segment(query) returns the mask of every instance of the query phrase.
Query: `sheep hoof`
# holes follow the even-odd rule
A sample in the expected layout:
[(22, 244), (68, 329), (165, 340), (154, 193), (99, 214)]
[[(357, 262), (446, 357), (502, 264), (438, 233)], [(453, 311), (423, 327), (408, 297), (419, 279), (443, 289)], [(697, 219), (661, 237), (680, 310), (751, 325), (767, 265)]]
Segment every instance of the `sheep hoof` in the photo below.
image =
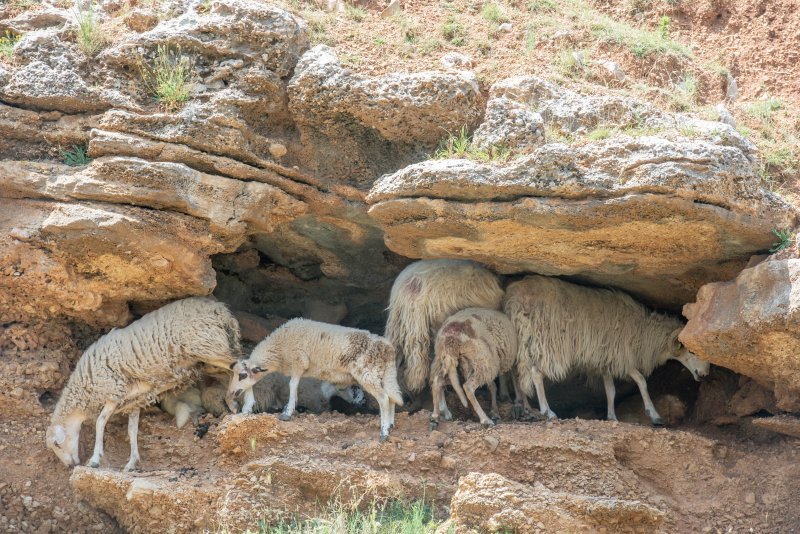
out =
[(490, 419), (495, 423), (497, 423), (501, 419), (499, 414), (494, 412), (493, 412), (489, 414)]
[(525, 411), (521, 405), (516, 405), (516, 404), (512, 406), (511, 412), (511, 416), (513, 420), (517, 420), (521, 419), (525, 417)]
[(652, 425), (655, 426), (664, 426), (664, 422), (662, 418), (661, 417), (657, 417), (652, 419)]
[(386, 442), (389, 438), (388, 432), (387, 434), (381, 434), (379, 438), (379, 442), (382, 443)]
[(93, 461), (92, 460), (89, 464), (89, 467), (94, 468), (99, 468), (99, 462)]
[(282, 413), (278, 416), (278, 418), (279, 420), (284, 421), (288, 421), (290, 420), (292, 416), (290, 414)]
[(436, 430), (438, 427), (439, 426), (439, 422), (436, 420), (430, 420), (429, 425), (430, 432), (431, 431)]
[(495, 426), (495, 422), (490, 419), (486, 419), (488, 420), (484, 421), (481, 423), (484, 427), (489, 428), (493, 427)]

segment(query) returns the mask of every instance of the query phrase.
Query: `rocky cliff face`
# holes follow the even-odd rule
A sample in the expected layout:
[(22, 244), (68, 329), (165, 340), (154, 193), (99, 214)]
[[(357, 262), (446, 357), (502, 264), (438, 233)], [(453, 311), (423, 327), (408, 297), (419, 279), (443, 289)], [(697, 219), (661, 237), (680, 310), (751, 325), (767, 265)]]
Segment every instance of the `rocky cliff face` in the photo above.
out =
[[(118, 2), (99, 2), (94, 17), (125, 21), (105, 48), (88, 54), (75, 34), (74, 14), (57, 2), (30, 12), (10, 12), (0, 25), (14, 39), (13, 53), (0, 64), (0, 412), (17, 433), (31, 420), (40, 426), (81, 350), (100, 334), (172, 299), (212, 294), (244, 313), (290, 317), (316, 309), (331, 310), (346, 323), (382, 332), (390, 282), (411, 259), (469, 257), (509, 277), (533, 272), (626, 290), (660, 310), (683, 311), (690, 320), (680, 339), (699, 356), (750, 378), (775, 397), (769, 410), (800, 412), (794, 291), (797, 259), (770, 261), (745, 269), (752, 255), (766, 252), (775, 240), (771, 229), (797, 226), (797, 210), (761, 186), (762, 161), (754, 145), (729, 125), (664, 111), (626, 97), (581, 93), (538, 76), (514, 76), (482, 88), (474, 72), (459, 69), (370, 75), (350, 68), (333, 47), (311, 44), (309, 23), (282, 8), (250, 0), (214, 0), (210, 2), (172, 2), (169, 16), (158, 17), (144, 7), (122, 12)], [(165, 472), (148, 481), (78, 470), (70, 482), (80, 496), (130, 530), (148, 530), (163, 521), (166, 511), (202, 497), (210, 506), (201, 515), (168, 515), (185, 531), (226, 520), (244, 528), (253, 517), (234, 514), (216, 482), (234, 471), (243, 497), (258, 505), (256, 488), (239, 484), (252, 470), (278, 473), (285, 495), (267, 505), (290, 505), (324, 490), (291, 481), (310, 472), (324, 488), (334, 484), (329, 473), (341, 470), (387, 494), (411, 492), (431, 468), (446, 481), (437, 487), (436, 502), (452, 505), (453, 521), (462, 528), (591, 528), (611, 520), (633, 528), (677, 527), (670, 510), (690, 521), (693, 505), (682, 497), (688, 489), (652, 478), (651, 472), (672, 476), (665, 465), (652, 466), (642, 450), (630, 453), (621, 444), (632, 438), (641, 450), (658, 437), (649, 431), (570, 427), (570, 439), (583, 440), (574, 459), (569, 445), (538, 444), (565, 469), (613, 470), (602, 479), (569, 478), (568, 494), (530, 450), (525, 464), (543, 476), (518, 477), (511, 456), (529, 445), (521, 427), (501, 436), (510, 455), (506, 467), (496, 469), (486, 457), (468, 461), (470, 470), (504, 475), (463, 477), (445, 459), (486, 446), (454, 426), (443, 444), (397, 442), (390, 465), (413, 466), (393, 475), (371, 446), (343, 461), (332, 445), (322, 466), (264, 457), (242, 469), (232, 466), (233, 450), (257, 431), (243, 423), (235, 446), (224, 445), (236, 425), (215, 437), (227, 456), (205, 474), (202, 485), (169, 492), (175, 466), (159, 459)], [(189, 66), (185, 102), (170, 103), (147, 82), (159, 61)], [(703, 471), (711, 478), (722, 463), (712, 442), (682, 434), (665, 454), (675, 461), (701, 441)], [(700, 398), (726, 401), (739, 388), (734, 379), (700, 390)], [(500, 492), (516, 495), (525, 518), (481, 496)], [(762, 513), (795, 490), (790, 488), (752, 505)], [(750, 476), (729, 470), (717, 485), (728, 488)], [(0, 468), (16, 470), (2, 452), (18, 446), (9, 438), (0, 447)], [(0, 481), (0, 502), (13, 506), (18, 484), (8, 493)], [(463, 130), (462, 149), (439, 142)], [(419, 470), (411, 457), (419, 453), (436, 466)], [(598, 450), (582, 437), (585, 433), (605, 437)], [(314, 433), (316, 420), (297, 434)], [(27, 506), (19, 516), (38, 517)], [(702, 515), (724, 510), (708, 505)]]

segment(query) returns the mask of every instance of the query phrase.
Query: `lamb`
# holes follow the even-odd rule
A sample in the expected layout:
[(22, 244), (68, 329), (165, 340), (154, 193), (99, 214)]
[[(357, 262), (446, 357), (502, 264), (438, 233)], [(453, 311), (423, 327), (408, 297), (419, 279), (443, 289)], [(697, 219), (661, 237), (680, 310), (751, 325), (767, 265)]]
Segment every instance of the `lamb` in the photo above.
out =
[[(225, 402), (228, 386), (217, 383), (207, 386), (201, 383), (198, 387), (192, 387), (180, 393), (167, 396), (159, 405), (164, 411), (176, 417), (176, 426), (181, 429), (190, 418), (197, 424), (196, 417), (204, 412), (219, 417), (229, 412)], [(312, 413), (319, 413), (330, 411), (330, 400), (335, 396), (355, 405), (362, 405), (365, 400), (363, 391), (357, 386), (349, 386), (337, 389), (332, 383), (311, 378), (304, 378), (299, 382), (297, 403)], [(289, 377), (276, 373), (270, 373), (253, 387), (253, 405), (247, 408), (248, 412), (258, 413), (281, 409), (289, 399)]]
[[(438, 420), (441, 408), (446, 420), (451, 418), (443, 397), (444, 383), (447, 377), (465, 408), (468, 399), (483, 425), (494, 426), (494, 422), (485, 413), (475, 398), (475, 390), (482, 385), (487, 384), (491, 397), (491, 414), (493, 419), (498, 419), (497, 392), (494, 382), (496, 377), (513, 369), (517, 356), (517, 333), (508, 317), (499, 311), (476, 308), (467, 308), (449, 317), (438, 331), (435, 341), (435, 355), (431, 368), (431, 386), (433, 398), (433, 409), (431, 420), (434, 425)], [(457, 369), (460, 368), (466, 380), (462, 390)], [(512, 373), (515, 390), (519, 391), (515, 374)]]
[(445, 319), (457, 311), (471, 307), (499, 310), (503, 293), (496, 275), (477, 263), (466, 260), (437, 259), (417, 261), (406, 267), (398, 276), (392, 286), (388, 310), (389, 314), (385, 334), (395, 347), (398, 365), (404, 366), (403, 381), (408, 393), (419, 393), (426, 384), (431, 362), (431, 340)]
[(81, 356), (56, 406), (46, 433), (46, 443), (64, 464), (71, 466), (79, 464), (79, 439), (82, 423), (87, 418), (97, 416), (95, 447), (88, 465), (98, 468), (103, 452), (103, 436), (106, 422), (115, 413), (128, 413), (128, 431), (131, 453), (124, 470), (132, 470), (140, 459), (137, 440), (140, 408), (156, 401), (159, 396), (193, 382), (198, 377), (200, 364), (227, 369), (236, 362), (240, 351), (240, 333), (237, 321), (225, 305), (207, 298), (186, 298), (169, 304), (146, 315), (124, 328), (114, 329), (93, 343)]
[(374, 396), (379, 404), (381, 417), (381, 441), (387, 440), (390, 429), (394, 422), (394, 407), (403, 403), (396, 375), (395, 351), (389, 340), (366, 331), (303, 319), (293, 319), (276, 330), (256, 346), (248, 359), (237, 362), (233, 367), (234, 375), (229, 385), (228, 394), (233, 397), (249, 390), (268, 373), (277, 372), (290, 377), (288, 401), (279, 419), (289, 421), (295, 410), (300, 378), (306, 376), (328, 381), (339, 387), (357, 382), (364, 390)]
[(614, 407), (615, 390), (614, 378), (633, 378), (639, 389), (648, 415), (655, 426), (664, 424), (649, 396), (645, 377), (669, 359), (679, 360), (697, 380), (708, 374), (710, 366), (683, 347), (676, 339), (684, 326), (679, 319), (652, 311), (626, 294), (615, 290), (590, 288), (543, 276), (533, 275), (508, 285), (504, 302), (504, 310), (514, 324), (518, 334), (519, 346), (517, 369), (522, 390), (530, 396), (535, 388), (542, 414), (551, 419), (557, 418), (546, 401), (543, 379), (562, 380), (573, 370), (599, 374), (603, 377), (608, 404), (607, 418), (616, 421)]

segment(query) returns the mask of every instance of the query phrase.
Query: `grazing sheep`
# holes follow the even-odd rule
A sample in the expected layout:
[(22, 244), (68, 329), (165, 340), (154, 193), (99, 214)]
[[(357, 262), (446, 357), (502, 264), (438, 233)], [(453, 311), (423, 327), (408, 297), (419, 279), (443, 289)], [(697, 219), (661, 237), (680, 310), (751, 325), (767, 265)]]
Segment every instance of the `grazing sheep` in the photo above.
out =
[(573, 370), (599, 374), (603, 377), (608, 403), (608, 419), (616, 420), (614, 409), (614, 378), (632, 378), (640, 389), (647, 414), (655, 425), (663, 423), (649, 396), (645, 377), (669, 359), (679, 360), (698, 380), (709, 372), (709, 364), (697, 358), (676, 340), (683, 326), (679, 319), (651, 311), (626, 294), (614, 290), (583, 287), (554, 278), (533, 275), (508, 285), (503, 308), (517, 329), (519, 342), (517, 368), (522, 389), (529, 396), (535, 388), (542, 414), (551, 419), (557, 417), (549, 407), (545, 396), (543, 378), (562, 380)]
[(420, 392), (427, 382), (430, 365), (431, 340), (445, 319), (457, 311), (471, 307), (490, 309), (499, 309), (503, 293), (496, 276), (480, 264), (466, 260), (420, 260), (409, 265), (398, 275), (391, 289), (386, 335), (394, 345), (397, 355), (398, 366), (404, 366), (403, 380), (405, 388), (412, 393)]
[(237, 396), (245, 390), (250, 390), (266, 373), (277, 372), (290, 377), (288, 402), (279, 418), (286, 421), (293, 415), (297, 401), (300, 377), (306, 376), (328, 381), (341, 387), (356, 382), (367, 392), (374, 396), (379, 404), (381, 417), (381, 440), (385, 440), (394, 421), (394, 406), (403, 403), (396, 377), (395, 351), (391, 344), (384, 338), (365, 331), (303, 319), (293, 319), (279, 328), (257, 345), (248, 359), (237, 362), (232, 368), (234, 372), (228, 391), (229, 396)]
[(239, 324), (224, 304), (205, 298), (189, 298), (171, 303), (146, 315), (122, 329), (114, 329), (93, 343), (81, 356), (56, 406), (46, 433), (46, 443), (65, 465), (71, 466), (80, 463), (78, 447), (81, 425), (85, 419), (97, 416), (94, 452), (87, 465), (98, 468), (103, 451), (103, 436), (106, 423), (113, 413), (128, 413), (128, 432), (132, 454), (124, 470), (132, 470), (140, 459), (137, 441), (140, 408), (156, 401), (160, 395), (190, 383), (197, 378), (201, 362), (213, 367), (227, 368), (233, 364), (240, 352)]
[[(499, 311), (476, 308), (468, 308), (451, 316), (445, 321), (437, 334), (435, 342), (435, 355), (431, 368), (431, 386), (433, 397), (432, 422), (438, 421), (440, 409), (444, 412), (445, 418), (450, 419), (443, 393), (447, 377), (465, 408), (468, 399), (483, 425), (492, 427), (494, 423), (485, 413), (475, 398), (475, 390), (486, 383), (490, 391), (492, 408), (490, 412), (493, 418), (498, 418), (495, 378), (513, 369), (517, 356), (517, 333), (508, 317)], [(458, 371), (459, 367), (465, 379), (463, 390), (459, 380)], [(518, 390), (516, 375), (512, 373), (515, 390)]]

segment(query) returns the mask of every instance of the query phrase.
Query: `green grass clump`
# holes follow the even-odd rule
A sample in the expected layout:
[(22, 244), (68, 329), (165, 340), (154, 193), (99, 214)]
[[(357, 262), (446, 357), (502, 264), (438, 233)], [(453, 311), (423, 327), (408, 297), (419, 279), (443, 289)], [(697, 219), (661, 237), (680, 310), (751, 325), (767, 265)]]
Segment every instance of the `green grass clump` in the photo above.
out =
[(460, 46), (466, 43), (467, 32), (462, 24), (454, 16), (450, 16), (445, 24), (441, 28), (441, 33), (444, 38), (453, 45)]
[(591, 141), (597, 141), (601, 140), (606, 139), (612, 136), (613, 130), (608, 127), (602, 125), (597, 127), (587, 134), (587, 138)]
[(691, 51), (685, 46), (664, 35), (659, 31), (652, 31), (633, 27), (625, 23), (612, 19), (608, 16), (596, 13), (591, 22), (591, 31), (595, 37), (605, 41), (628, 47), (637, 57), (644, 57), (656, 53), (669, 54), (679, 56), (691, 57)]
[(61, 152), (61, 154), (65, 164), (69, 166), (81, 166), (89, 164), (92, 159), (88, 156), (87, 149), (84, 147), (75, 145), (71, 150), (65, 150)]
[(433, 516), (433, 512), (430, 506), (419, 500), (409, 504), (398, 501), (393, 501), (384, 506), (372, 505), (365, 511), (340, 506), (326, 513), (323, 517), (310, 519), (293, 518), (280, 520), (276, 523), (260, 522), (255, 530), (246, 530), (247, 534), (433, 534), (440, 523)]
[(105, 47), (108, 43), (108, 39), (96, 18), (95, 19), (94, 6), (91, 2), (86, 8), (77, 7), (74, 12), (77, 28), (75, 32), (77, 43), (79, 47), (87, 56), (92, 57)]
[(699, 86), (697, 79), (693, 73), (686, 73), (682, 78), (675, 86), (674, 92), (670, 95), (673, 108), (677, 111), (688, 111), (694, 106), (697, 97)]
[(0, 59), (7, 61), (11, 61), (14, 53), (15, 48), (20, 39), (20, 37), (6, 30), (4, 37), (0, 37)]
[(512, 152), (508, 148), (500, 146), (493, 146), (486, 148), (479, 148), (473, 145), (472, 138), (469, 134), (465, 125), (456, 133), (450, 135), (442, 141), (436, 151), (431, 155), (432, 159), (470, 159), (485, 162), (495, 162), (502, 163), (507, 161), (512, 157)]
[(508, 22), (509, 19), (505, 13), (501, 9), (497, 4), (492, 3), (488, 3), (483, 6), (480, 13), (483, 18), (488, 21), (497, 24)]
[(367, 11), (363, 8), (347, 4), (345, 10), (347, 17), (356, 22), (360, 22), (364, 20), (367, 16)]
[(783, 106), (782, 101), (767, 94), (765, 97), (747, 106), (746, 111), (752, 116), (762, 121), (765, 125), (770, 126), (773, 112), (780, 110)]
[(147, 66), (141, 61), (140, 70), (143, 81), (149, 93), (155, 97), (167, 111), (174, 111), (178, 109), (188, 100), (190, 91), (189, 83), (192, 65), (190, 59), (182, 54), (179, 46), (175, 51), (171, 50), (165, 45), (158, 45), (156, 55), (151, 66)]
[(790, 246), (794, 236), (790, 230), (786, 229), (785, 230), (773, 229), (772, 231), (778, 239), (778, 241), (774, 242), (772, 246), (769, 250), (770, 253), (774, 253), (784, 249)]
[(561, 51), (557, 63), (557, 70), (563, 75), (569, 77), (576, 77), (584, 73), (589, 62), (588, 51), (578, 51), (571, 49), (566, 49)]

